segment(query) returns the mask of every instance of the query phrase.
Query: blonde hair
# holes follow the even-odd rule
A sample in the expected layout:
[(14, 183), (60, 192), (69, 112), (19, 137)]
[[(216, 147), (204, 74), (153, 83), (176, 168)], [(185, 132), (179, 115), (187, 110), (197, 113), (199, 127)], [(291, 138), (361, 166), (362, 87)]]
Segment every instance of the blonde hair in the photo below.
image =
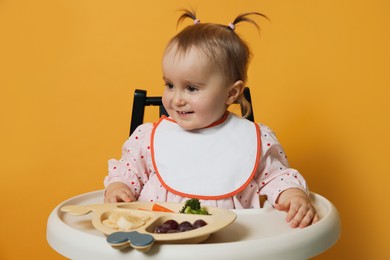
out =
[[(252, 55), (247, 43), (234, 32), (235, 25), (241, 22), (248, 22), (253, 24), (259, 29), (255, 21), (247, 17), (250, 15), (258, 15), (268, 19), (265, 15), (255, 12), (244, 13), (236, 17), (234, 21), (228, 25), (217, 24), (213, 23), (202, 23), (197, 19), (195, 11), (182, 10), (185, 12), (178, 18), (178, 24), (188, 17), (194, 21), (194, 25), (188, 26), (171, 39), (167, 46), (167, 50), (174, 46), (180, 52), (185, 53), (195, 46), (199, 51), (203, 52), (208, 59), (213, 64), (223, 73), (226, 84), (231, 84), (239, 80), (247, 82), (247, 72), (250, 59)], [(234, 103), (240, 104), (243, 116), (246, 117), (251, 113), (250, 109), (250, 105), (242, 93)]]

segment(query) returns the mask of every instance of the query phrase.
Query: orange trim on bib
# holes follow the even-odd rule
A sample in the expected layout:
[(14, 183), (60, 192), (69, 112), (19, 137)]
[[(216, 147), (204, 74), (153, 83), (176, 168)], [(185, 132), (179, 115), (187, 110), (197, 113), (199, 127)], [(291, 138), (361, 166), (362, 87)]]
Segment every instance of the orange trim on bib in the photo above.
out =
[[(211, 127), (221, 124), (226, 121), (226, 120), (228, 117), (229, 113), (227, 112), (225, 112), (221, 119), (220, 119), (213, 123), (203, 128), (207, 128)], [(165, 119), (171, 122), (176, 123), (178, 123), (175, 120), (171, 118), (164, 115), (160, 116), (162, 117), (155, 123), (159, 124), (162, 119)]]

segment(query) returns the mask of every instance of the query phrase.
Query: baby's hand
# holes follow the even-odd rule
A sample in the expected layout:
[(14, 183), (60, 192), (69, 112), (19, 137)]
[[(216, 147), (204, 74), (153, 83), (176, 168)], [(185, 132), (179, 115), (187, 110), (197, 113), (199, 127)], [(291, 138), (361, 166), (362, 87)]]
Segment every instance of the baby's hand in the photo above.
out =
[(106, 203), (125, 202), (128, 202), (135, 201), (135, 197), (131, 190), (130, 189), (125, 183), (119, 182), (114, 182), (109, 185), (108, 186), (105, 192), (105, 196), (104, 201)]
[(319, 219), (319, 217), (307, 194), (303, 191), (297, 188), (292, 188), (284, 191), (280, 194), (276, 205), (275, 203), (275, 208), (279, 210), (287, 212), (286, 220), (292, 228), (297, 228), (295, 227), (303, 228), (312, 224), (316, 223)]

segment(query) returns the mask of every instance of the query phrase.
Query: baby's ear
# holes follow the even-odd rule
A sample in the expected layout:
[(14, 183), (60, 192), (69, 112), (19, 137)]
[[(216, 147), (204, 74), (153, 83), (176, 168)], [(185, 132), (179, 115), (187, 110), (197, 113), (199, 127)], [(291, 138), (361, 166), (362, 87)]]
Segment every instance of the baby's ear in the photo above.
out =
[(238, 98), (240, 96), (244, 89), (244, 82), (241, 80), (239, 80), (230, 86), (229, 93), (228, 97), (226, 101), (226, 104), (229, 105), (233, 104)]

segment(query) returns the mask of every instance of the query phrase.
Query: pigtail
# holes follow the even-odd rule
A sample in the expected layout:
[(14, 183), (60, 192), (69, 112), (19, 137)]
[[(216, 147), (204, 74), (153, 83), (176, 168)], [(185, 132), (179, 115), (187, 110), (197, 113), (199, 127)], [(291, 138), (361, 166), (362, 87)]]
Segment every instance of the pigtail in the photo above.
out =
[(245, 95), (242, 93), (237, 99), (234, 103), (234, 104), (238, 104), (240, 105), (242, 117), (246, 118), (250, 117), (249, 116), (252, 112), (251, 106), (250, 102), (246, 99)]
[(200, 21), (196, 16), (196, 11), (192, 9), (193, 10), (183, 9), (178, 11), (182, 11), (183, 13), (179, 18), (177, 22), (177, 26), (184, 20), (188, 18), (192, 19), (194, 22), (194, 24), (198, 24)]
[[(269, 18), (265, 15), (261, 13), (257, 12), (248, 12), (238, 15), (234, 20), (234, 21), (228, 24), (227, 29), (232, 30), (230, 31), (235, 31), (236, 27), (236, 23), (237, 24), (241, 22), (248, 22), (254, 25), (258, 30), (260, 33), (260, 28), (256, 22), (252, 19), (247, 16), (253, 15), (257, 15), (269, 20)], [(251, 105), (244, 95), (244, 93), (241, 93), (240, 95), (234, 103), (239, 104), (241, 108), (242, 116), (246, 118), (251, 114)], [(250, 53), (249, 49), (248, 47), (248, 52), (250, 56)]]
[(270, 19), (265, 15), (261, 13), (257, 12), (249, 12), (241, 14), (235, 18), (233, 22), (229, 24), (227, 28), (233, 30), (234, 32), (236, 24), (240, 23), (241, 22), (247, 22), (251, 23), (256, 26), (256, 27), (260, 32), (260, 28), (256, 22), (252, 19), (247, 17), (247, 16), (252, 15), (257, 15), (267, 19), (268, 20)]

